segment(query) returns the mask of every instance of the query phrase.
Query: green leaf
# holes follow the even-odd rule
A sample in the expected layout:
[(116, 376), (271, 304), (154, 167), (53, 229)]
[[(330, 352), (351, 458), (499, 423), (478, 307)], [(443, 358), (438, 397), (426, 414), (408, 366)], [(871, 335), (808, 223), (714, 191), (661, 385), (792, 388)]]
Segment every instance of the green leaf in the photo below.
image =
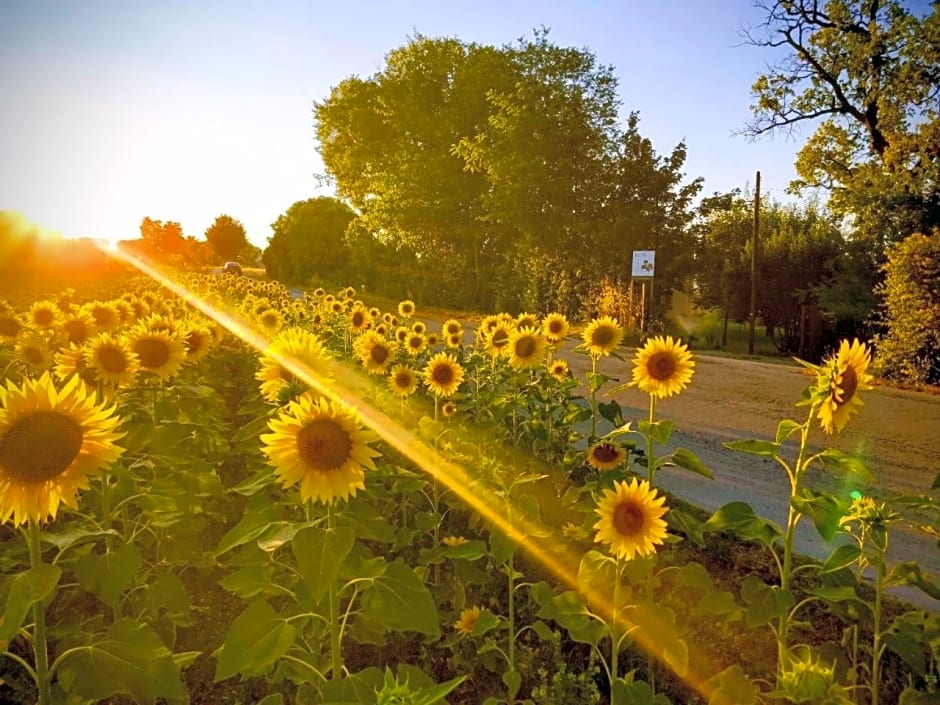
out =
[(451, 559), (460, 559), (472, 561), (478, 560), (487, 555), (487, 548), (485, 542), (478, 540), (473, 540), (459, 546), (447, 547), (444, 551), (444, 556)]
[(822, 573), (832, 572), (851, 565), (857, 561), (862, 554), (862, 552), (856, 544), (845, 544), (838, 547), (829, 557), (821, 568)]
[(696, 454), (689, 450), (684, 448), (678, 448), (669, 456), (667, 456), (667, 462), (679, 467), (701, 475), (709, 479), (714, 479), (713, 473), (700, 459)]
[(151, 626), (128, 619), (120, 619), (111, 625), (103, 639), (90, 643), (86, 649), (76, 650), (62, 661), (59, 671), (59, 682), (65, 690), (71, 694), (96, 701), (122, 694), (143, 702), (152, 701), (158, 698), (183, 699), (185, 691), (180, 676), (180, 667)]
[(798, 430), (802, 428), (802, 425), (788, 419), (784, 419), (779, 422), (775, 436), (775, 442), (779, 445), (791, 435)]
[(271, 500), (265, 492), (250, 496), (248, 505), (240, 522), (225, 534), (217, 547), (214, 556), (218, 557), (236, 547), (254, 540), (269, 529), (271, 524), (281, 518), (276, 503)]
[(935, 694), (917, 690), (916, 688), (908, 687), (902, 691), (898, 705), (936, 705)]
[(819, 535), (827, 542), (832, 540), (840, 526), (840, 522), (844, 514), (844, 508), (836, 499), (831, 496), (805, 489), (801, 496), (791, 497), (791, 505), (798, 511), (811, 519)]
[(667, 513), (666, 518), (667, 523), (670, 529), (680, 532), (684, 535), (697, 546), (704, 547), (704, 523), (694, 516), (686, 512), (670, 508)]
[(836, 603), (854, 600), (857, 601), (862, 601), (855, 590), (853, 586), (824, 586), (806, 590), (807, 593), (821, 598), (830, 603)]
[(256, 705), (284, 705), (284, 699), (282, 693), (272, 693), (265, 697), (261, 700), (256, 703)]
[(70, 547), (100, 538), (106, 536), (119, 536), (118, 532), (114, 530), (90, 530), (79, 528), (73, 528), (54, 533), (43, 532), (41, 537), (43, 541), (53, 544), (57, 548), (60, 555)]
[[(590, 616), (579, 594), (574, 591), (567, 591), (543, 603), (536, 597), (536, 601), (543, 605), (536, 616), (546, 619), (553, 619), (562, 627), (568, 631), (571, 639), (596, 646), (607, 633), (607, 629)], [(543, 594), (539, 596), (543, 599), (547, 595)]]
[(271, 588), (271, 579), (275, 568), (271, 563), (257, 566), (249, 566), (236, 571), (219, 581), (220, 585), (226, 590), (244, 599), (255, 597)]
[(475, 637), (483, 636), (488, 632), (500, 625), (501, 621), (499, 617), (488, 610), (482, 610), (475, 624), (471, 635)]
[(594, 550), (590, 550), (582, 557), (577, 576), (577, 587), (579, 592), (588, 596), (592, 600), (611, 600), (616, 570), (616, 561), (606, 555)]
[(752, 507), (745, 502), (736, 501), (727, 504), (717, 510), (704, 525), (704, 531), (730, 531), (745, 539), (758, 540), (769, 546), (773, 545), (782, 535), (781, 529), (774, 523), (756, 515)]
[(744, 617), (748, 627), (762, 626), (785, 614), (795, 603), (795, 599), (792, 593), (775, 586), (769, 586), (754, 576), (747, 576), (742, 583), (741, 596), (747, 607)]
[(7, 644), (22, 624), (31, 607), (36, 603), (46, 599), (57, 587), (62, 571), (57, 565), (41, 564), (38, 566), (21, 572), (12, 578), (0, 624), (0, 646), (5, 649)]
[(612, 400), (609, 402), (598, 404), (598, 411), (602, 418), (603, 418), (610, 422), (613, 426), (618, 427), (624, 424), (623, 420), (621, 406), (616, 400)]
[(132, 544), (126, 544), (103, 554), (88, 554), (81, 557), (75, 564), (74, 571), (77, 578), (82, 587), (95, 595), (106, 605), (115, 606), (123, 593), (132, 583), (142, 563), (142, 559), (139, 549)]
[(897, 564), (889, 571), (884, 580), (885, 586), (906, 584), (915, 586), (935, 599), (940, 600), (940, 587), (929, 577), (923, 571), (918, 563), (914, 561), (905, 561)]
[(917, 635), (907, 631), (889, 632), (883, 636), (884, 643), (907, 663), (917, 675), (923, 677), (926, 673), (926, 661), (924, 651), (925, 645)]
[(637, 426), (639, 433), (645, 437), (650, 437), (657, 443), (661, 445), (667, 445), (671, 436), (673, 429), (673, 422), (670, 420), (662, 420), (651, 423), (649, 421), (639, 420)]
[(293, 644), (298, 631), (275, 611), (267, 601), (261, 600), (250, 604), (246, 610), (233, 621), (221, 648), (216, 654), (217, 664), (215, 674), (215, 682), (229, 678), (239, 673), (247, 677), (263, 675)]
[(384, 574), (374, 580), (372, 587), (363, 594), (361, 600), (362, 616), (375, 621), (388, 629), (399, 631), (414, 631), (436, 637), (440, 635), (438, 612), (430, 591), (409, 566), (400, 559), (389, 563)]
[(285, 544), (291, 542), (298, 532), (311, 525), (308, 523), (301, 523), (290, 521), (272, 522), (267, 529), (257, 538), (257, 544), (264, 552), (271, 552), (276, 550)]
[(724, 447), (734, 451), (757, 455), (762, 457), (773, 458), (778, 456), (780, 448), (780, 443), (774, 443), (762, 440), (744, 440), (724, 443)]
[(318, 600), (328, 592), (330, 585), (334, 582), (343, 563), (355, 544), (356, 536), (353, 530), (347, 527), (337, 527), (330, 529), (307, 527), (296, 534), (291, 544), (293, 554), (297, 562), (297, 566), (314, 598)]
[(873, 477), (864, 461), (860, 458), (856, 456), (850, 455), (836, 448), (828, 448), (813, 457), (819, 460), (828, 469), (836, 471), (850, 473), (855, 475), (868, 484), (873, 481)]
[(599, 391), (604, 384), (612, 378), (609, 377), (601, 373), (596, 373), (588, 371), (586, 374), (586, 378), (589, 384), (589, 390), (595, 392)]
[(712, 690), (707, 705), (756, 705), (759, 689), (738, 665), (732, 665), (711, 678), (707, 683)]
[(376, 667), (370, 667), (341, 679), (333, 679), (323, 684), (322, 691), (323, 705), (373, 705), (376, 701), (376, 694), (384, 685), (383, 671)]
[(502, 678), (503, 683), (507, 686), (508, 692), (510, 699), (514, 699), (521, 686), (522, 680), (521, 674), (513, 669), (503, 673)]
[(553, 641), (555, 637), (555, 633), (551, 629), (543, 620), (535, 620), (533, 624), (531, 625), (536, 634), (544, 641)]
[(414, 697), (414, 701), (415, 705), (435, 705), (443, 701), (446, 696), (457, 687), (468, 677), (464, 675), (431, 687), (421, 689)]

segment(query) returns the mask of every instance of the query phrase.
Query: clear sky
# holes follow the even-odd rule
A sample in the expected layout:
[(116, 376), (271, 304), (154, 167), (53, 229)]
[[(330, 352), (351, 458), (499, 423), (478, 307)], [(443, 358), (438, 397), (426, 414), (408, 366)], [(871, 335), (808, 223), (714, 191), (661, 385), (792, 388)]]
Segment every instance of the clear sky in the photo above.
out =
[(764, 51), (740, 44), (739, 29), (759, 23), (761, 16), (748, 0), (502, 0), (305, 2), (229, 0), (0, 0), (0, 209), (16, 209), (37, 223), (68, 235), (130, 240), (138, 236), (142, 217), (179, 221), (187, 234), (200, 237), (218, 214), (226, 213), (242, 221), (252, 241), (264, 247), (273, 221), (295, 201), (322, 194), (313, 176), (324, 170), (316, 150), (311, 106), (347, 75), (371, 75), (382, 68), (385, 54), (417, 33), (502, 45), (546, 26), (554, 43), (592, 49), (601, 63), (614, 65), (624, 112), (639, 110), (642, 131), (664, 155), (682, 138), (688, 143), (687, 175), (705, 177), (705, 194), (753, 183), (755, 169), (762, 170), (762, 191), (779, 199), (791, 177), (798, 144), (782, 135), (754, 142), (732, 134), (749, 119), (750, 84), (771, 57)]

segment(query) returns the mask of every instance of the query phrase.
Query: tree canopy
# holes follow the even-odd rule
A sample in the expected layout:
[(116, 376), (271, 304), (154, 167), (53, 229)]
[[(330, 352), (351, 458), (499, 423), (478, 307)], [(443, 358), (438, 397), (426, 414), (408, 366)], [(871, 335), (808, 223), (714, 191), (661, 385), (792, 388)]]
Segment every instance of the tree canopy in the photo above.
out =
[(837, 214), (854, 217), (858, 237), (867, 241), (874, 257), (882, 258), (885, 246), (916, 232), (926, 232), (940, 224), (940, 6), (936, 2), (925, 16), (917, 16), (896, 0), (776, 0), (759, 6), (767, 13), (763, 26), (747, 34), (748, 41), (758, 46), (787, 50), (783, 59), (762, 73), (753, 85), (753, 119), (746, 132), (754, 137), (811, 123), (817, 127), (798, 155), (795, 188), (822, 187), (830, 192), (830, 206)]
[(678, 144), (667, 158), (659, 157), (638, 130), (639, 118), (635, 113), (622, 125), (616, 78), (589, 50), (556, 46), (544, 30), (514, 45), (498, 47), (418, 36), (388, 54), (384, 68), (368, 78), (348, 77), (314, 108), (320, 153), (339, 194), (359, 212), (361, 224), (384, 243), (412, 251), (423, 277), (436, 277), (439, 291), (462, 297), (449, 304), (542, 309), (578, 306), (578, 295), (603, 276), (628, 277), (631, 246), (661, 250), (664, 289), (682, 286), (691, 266), (690, 203), (701, 182), (684, 183), (685, 144)]
[(239, 256), (249, 245), (245, 229), (241, 222), (226, 214), (218, 215), (205, 232), (205, 237), (220, 260), (225, 261), (237, 260)]

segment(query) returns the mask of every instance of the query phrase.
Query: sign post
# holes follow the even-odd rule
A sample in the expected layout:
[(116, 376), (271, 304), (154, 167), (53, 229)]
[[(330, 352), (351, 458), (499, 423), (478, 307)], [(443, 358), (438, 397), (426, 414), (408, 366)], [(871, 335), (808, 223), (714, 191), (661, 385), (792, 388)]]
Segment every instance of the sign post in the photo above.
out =
[(640, 279), (641, 283), (640, 320), (640, 330), (645, 332), (646, 326), (646, 281), (649, 280), (650, 284), (650, 302), (652, 302), (653, 294), (653, 283), (655, 268), (655, 251), (633, 251), (631, 278), (631, 292), (633, 288), (632, 280)]

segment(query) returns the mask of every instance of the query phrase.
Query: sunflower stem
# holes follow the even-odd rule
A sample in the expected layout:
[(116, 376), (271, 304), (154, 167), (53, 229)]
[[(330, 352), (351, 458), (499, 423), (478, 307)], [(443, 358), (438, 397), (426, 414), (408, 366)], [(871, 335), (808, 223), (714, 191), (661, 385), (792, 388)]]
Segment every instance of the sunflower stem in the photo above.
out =
[[(329, 593), (330, 626), (331, 648), (331, 680), (339, 681), (342, 674), (341, 639), (339, 624), (339, 601), (337, 585), (337, 577), (330, 581)], [(334, 529), (335, 521), (334, 502), (330, 501), (328, 505), (327, 524), (329, 530)]]
[[(514, 577), (514, 562), (515, 548), (509, 554), (507, 563), (508, 583), (508, 660), (510, 672), (515, 671), (515, 603), (514, 594), (515, 588)], [(509, 690), (509, 696), (508, 701), (509, 705), (515, 705), (516, 700), (514, 694)], [(508, 510), (508, 517), (511, 525), (511, 507)]]
[[(651, 488), (653, 486), (653, 479), (655, 467), (654, 458), (654, 446), (652, 434), (652, 429), (646, 437), (647, 445), (647, 458), (648, 480)], [(651, 427), (655, 423), (656, 417), (655, 411), (656, 407), (656, 396), (650, 393), (649, 416), (649, 422)]]
[[(34, 622), (33, 644), (35, 667), (35, 680), (39, 692), (38, 705), (49, 705), (51, 701), (51, 692), (49, 678), (48, 655), (45, 616), (45, 608), (41, 600), (37, 600), (32, 606)], [(43, 564), (41, 546), (40, 528), (37, 520), (29, 519), (28, 541), (31, 570), (36, 570)]]
[(610, 689), (611, 705), (619, 705), (619, 700), (616, 696), (615, 683), (618, 676), (620, 639), (619, 618), (620, 584), (624, 560), (619, 554), (616, 559), (616, 565), (614, 578), (611, 622), (610, 626), (611, 640), (610, 681)]
[(589, 440), (589, 445), (594, 444), (596, 437), (596, 417), (597, 413), (596, 394), (596, 388), (595, 381), (598, 356), (591, 354), (592, 368), (592, 374), (589, 383), (590, 398), (591, 418), (591, 434)]

